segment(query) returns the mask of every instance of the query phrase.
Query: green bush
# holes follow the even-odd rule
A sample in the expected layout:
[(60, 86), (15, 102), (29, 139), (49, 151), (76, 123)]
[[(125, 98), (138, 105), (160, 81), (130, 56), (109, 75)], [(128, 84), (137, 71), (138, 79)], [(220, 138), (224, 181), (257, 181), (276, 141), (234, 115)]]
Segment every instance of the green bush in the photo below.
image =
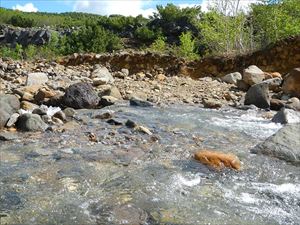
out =
[(25, 17), (19, 15), (15, 15), (11, 17), (10, 22), (12, 25), (20, 27), (33, 27), (34, 23), (34, 20), (29, 18), (25, 18)]
[(154, 31), (149, 29), (147, 26), (142, 26), (138, 28), (137, 28), (135, 32), (135, 37), (141, 41), (148, 42), (152, 42), (156, 37), (156, 35)]
[(182, 33), (180, 37), (180, 45), (177, 52), (178, 56), (186, 58), (190, 60), (194, 60), (199, 58), (199, 56), (196, 52), (196, 48), (195, 41), (192, 36), (191, 32), (185, 32), (187, 33)]
[(166, 38), (162, 36), (159, 36), (150, 46), (150, 51), (159, 52), (165, 52), (167, 49)]
[(66, 38), (65, 43), (63, 54), (68, 54), (76, 52), (90, 52), (99, 53), (121, 49), (123, 46), (120, 38), (116, 35), (109, 31), (108, 31), (96, 23), (90, 22), (78, 30), (74, 32)]

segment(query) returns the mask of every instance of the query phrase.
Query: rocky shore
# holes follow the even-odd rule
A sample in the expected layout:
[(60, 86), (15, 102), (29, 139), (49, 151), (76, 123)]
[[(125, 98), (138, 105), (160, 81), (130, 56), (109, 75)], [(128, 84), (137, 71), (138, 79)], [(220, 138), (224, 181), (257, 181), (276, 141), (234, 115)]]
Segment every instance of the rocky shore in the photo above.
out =
[(113, 64), (84, 62), (75, 65), (48, 61), (24, 62), (1, 58), (0, 66), (0, 221), (4, 224), (116, 224), (197, 224), (201, 221), (206, 224), (220, 224), (225, 221), (231, 224), (289, 224), (296, 225), (299, 220), (299, 177), (300, 149), (299, 134), (300, 122), (299, 84), (300, 70), (295, 69), (286, 74), (270, 71), (266, 72), (254, 65), (244, 68), (242, 73), (233, 71), (225, 76), (215, 77), (208, 76), (196, 79), (180, 74), (172, 74), (163, 68), (156, 67), (151, 70), (132, 71), (128, 68), (116, 69)]
[(88, 60), (78, 65), (71, 65), (76, 63), (71, 63), (68, 57), (68, 63), (39, 61), (35, 62), (14, 61), (9, 59), (0, 59), (0, 128), (6, 131), (20, 130), (25, 131), (35, 131), (56, 130), (72, 119), (77, 109), (90, 109), (101, 108), (116, 104), (129, 102), (130, 105), (146, 107), (153, 106), (166, 106), (174, 104), (193, 105), (201, 107), (218, 109), (224, 107), (234, 107), (245, 110), (249, 109), (264, 110), (266, 116), (275, 123), (300, 123), (300, 69), (295, 69), (286, 74), (281, 74), (277, 72), (266, 72), (254, 65), (244, 69), (242, 74), (238, 72), (230, 73), (220, 78), (207, 76), (197, 79), (193, 79), (187, 76), (170, 74), (162, 68), (157, 67), (150, 71), (144, 70), (133, 72), (126, 68), (115, 70), (113, 65), (109, 63), (103, 64), (93, 64)]

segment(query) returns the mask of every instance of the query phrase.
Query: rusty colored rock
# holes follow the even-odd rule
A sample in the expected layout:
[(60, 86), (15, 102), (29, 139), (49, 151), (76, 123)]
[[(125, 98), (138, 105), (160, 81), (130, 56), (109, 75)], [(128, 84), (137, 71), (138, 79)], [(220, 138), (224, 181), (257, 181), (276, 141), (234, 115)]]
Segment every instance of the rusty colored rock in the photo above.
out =
[(218, 151), (208, 150), (202, 150), (195, 153), (194, 158), (204, 164), (212, 167), (219, 170), (224, 169), (225, 167), (237, 170), (241, 170), (241, 163), (238, 157), (235, 155), (231, 153), (226, 153)]
[(285, 77), (284, 82), (282, 88), (283, 92), (292, 96), (293, 97), (295, 97), (300, 98), (300, 68), (297, 68), (293, 70), (288, 74), (289, 75)]

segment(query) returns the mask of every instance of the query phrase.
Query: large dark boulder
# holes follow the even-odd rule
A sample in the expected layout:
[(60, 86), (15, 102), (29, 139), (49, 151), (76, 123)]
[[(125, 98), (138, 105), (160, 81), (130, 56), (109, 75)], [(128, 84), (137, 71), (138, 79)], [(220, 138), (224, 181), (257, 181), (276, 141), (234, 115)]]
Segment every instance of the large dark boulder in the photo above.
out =
[(63, 102), (66, 106), (71, 107), (77, 109), (89, 108), (89, 109), (97, 107), (100, 99), (99, 99), (98, 95), (94, 90), (91, 84), (87, 83), (77, 83), (72, 85), (67, 88), (64, 96), (63, 97)]
[(263, 83), (259, 83), (261, 84), (256, 84), (250, 87), (246, 94), (244, 104), (246, 105), (250, 105), (252, 104), (258, 107), (263, 109), (270, 108), (269, 88), (268, 85), (269, 84)]
[(288, 124), (266, 140), (263, 143), (259, 144), (250, 151), (253, 153), (258, 154), (262, 154), (272, 156), (292, 163), (299, 166), (300, 164), (300, 123), (296, 124)]

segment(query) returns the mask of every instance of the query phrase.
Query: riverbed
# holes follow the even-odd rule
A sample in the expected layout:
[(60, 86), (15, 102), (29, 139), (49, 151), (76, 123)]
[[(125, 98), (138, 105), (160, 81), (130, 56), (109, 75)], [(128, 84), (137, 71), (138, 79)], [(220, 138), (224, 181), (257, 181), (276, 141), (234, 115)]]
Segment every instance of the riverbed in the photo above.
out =
[[(271, 225), (300, 224), (300, 173), (299, 168), (284, 161), (266, 156), (251, 154), (250, 149), (283, 127), (265, 118), (265, 112), (254, 110), (245, 111), (229, 108), (219, 110), (205, 109), (195, 106), (177, 105), (165, 107), (131, 107), (127, 105), (117, 105), (98, 110), (78, 110), (74, 120), (67, 123), (61, 128), (43, 133), (15, 133), (15, 140), (0, 142), (0, 208), (1, 224), (80, 224), (114, 224), (143, 224), (147, 225), (158, 224), (186, 225), (190, 224), (209, 225), (244, 225), (249, 224)], [(228, 169), (217, 171), (193, 160), (193, 153), (201, 149), (208, 149), (234, 153), (242, 161), (242, 170), (238, 172)], [(129, 128), (124, 125), (128, 119), (149, 129), (153, 135), (146, 134)], [(112, 119), (98, 119), (105, 112), (112, 114)]]

